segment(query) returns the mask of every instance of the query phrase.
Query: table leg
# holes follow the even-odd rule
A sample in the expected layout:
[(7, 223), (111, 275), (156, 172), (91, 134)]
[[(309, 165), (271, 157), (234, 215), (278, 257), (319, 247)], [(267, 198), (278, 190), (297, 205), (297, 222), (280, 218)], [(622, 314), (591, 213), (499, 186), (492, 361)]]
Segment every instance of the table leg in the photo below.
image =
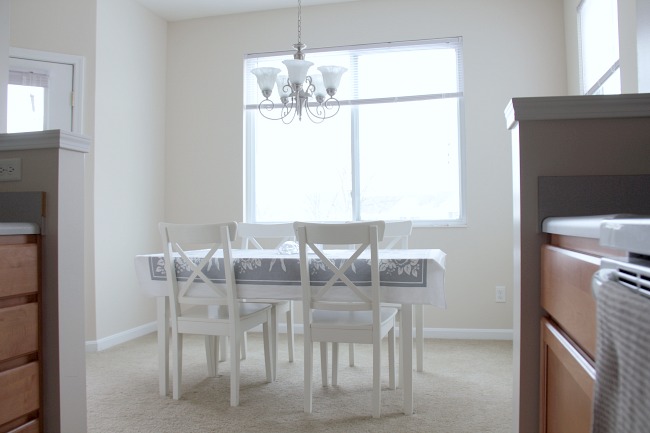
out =
[(167, 296), (159, 296), (157, 299), (157, 330), (158, 352), (159, 374), (159, 392), (161, 396), (166, 396), (168, 392), (169, 388), (169, 318), (168, 320), (169, 302)]
[(423, 372), (423, 346), (424, 342), (423, 333), (423, 304), (414, 305), (415, 310), (416, 338), (415, 336), (416, 341), (417, 371), (419, 372)]
[(402, 323), (410, 325), (404, 327), (400, 331), (400, 340), (402, 343), (400, 349), (402, 352), (401, 360), (404, 364), (403, 371), (403, 403), (405, 415), (412, 415), (414, 411), (413, 398), (413, 357), (412, 353), (413, 349), (413, 332), (412, 328), (413, 318), (413, 304), (402, 304), (401, 312), (402, 318)]

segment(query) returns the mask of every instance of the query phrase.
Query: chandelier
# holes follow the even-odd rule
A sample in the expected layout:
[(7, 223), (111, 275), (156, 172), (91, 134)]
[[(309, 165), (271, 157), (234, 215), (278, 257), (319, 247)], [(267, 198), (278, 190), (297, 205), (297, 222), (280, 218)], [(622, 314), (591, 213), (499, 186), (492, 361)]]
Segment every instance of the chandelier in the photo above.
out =
[[(348, 69), (337, 66), (321, 66), (317, 68), (321, 74), (307, 76), (309, 68), (314, 64), (305, 60), (305, 54), (301, 51), (307, 47), (301, 41), (301, 0), (298, 0), (298, 42), (292, 46), (297, 50), (292, 59), (283, 61), (289, 75), (279, 75), (282, 70), (272, 67), (261, 67), (250, 70), (257, 78), (257, 82), (264, 98), (258, 105), (258, 110), (263, 117), (272, 120), (282, 120), (285, 124), (289, 124), (297, 117), (300, 122), (304, 113), (313, 123), (319, 123), (337, 114), (341, 105), (335, 97), (342, 76)], [(275, 109), (275, 103), (269, 99), (272, 94), (274, 85), (276, 85), (282, 106), (278, 118), (269, 114)]]

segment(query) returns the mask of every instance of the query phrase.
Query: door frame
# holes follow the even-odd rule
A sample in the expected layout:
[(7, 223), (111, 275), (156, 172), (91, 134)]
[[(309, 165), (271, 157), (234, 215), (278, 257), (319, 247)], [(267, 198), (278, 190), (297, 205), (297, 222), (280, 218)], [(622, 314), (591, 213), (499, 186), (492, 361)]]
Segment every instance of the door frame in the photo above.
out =
[(73, 81), (72, 85), (73, 89), (72, 104), (72, 132), (83, 136), (83, 100), (84, 78), (84, 57), (80, 56), (20, 48), (10, 47), (9, 52), (9, 57), (14, 58), (37, 61), (56, 63), (68, 64), (73, 67)]

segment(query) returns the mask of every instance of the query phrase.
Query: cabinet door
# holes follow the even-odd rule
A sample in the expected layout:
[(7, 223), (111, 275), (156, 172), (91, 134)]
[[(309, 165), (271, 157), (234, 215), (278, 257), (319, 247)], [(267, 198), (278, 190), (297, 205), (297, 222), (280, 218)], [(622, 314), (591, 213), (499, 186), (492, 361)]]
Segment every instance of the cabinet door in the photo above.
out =
[(595, 380), (595, 370), (592, 364), (553, 323), (546, 319), (542, 319), (541, 334), (542, 345), (541, 352), (541, 366), (540, 431), (548, 433), (586, 433), (590, 433), (593, 396), (593, 391)]

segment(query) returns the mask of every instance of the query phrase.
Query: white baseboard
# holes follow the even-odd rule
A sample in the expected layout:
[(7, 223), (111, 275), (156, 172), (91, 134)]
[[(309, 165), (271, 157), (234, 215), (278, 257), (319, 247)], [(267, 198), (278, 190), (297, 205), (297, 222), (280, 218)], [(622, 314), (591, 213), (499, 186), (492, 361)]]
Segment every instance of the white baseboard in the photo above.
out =
[[(452, 328), (424, 328), (423, 333), (425, 339), (447, 339), (500, 340), (513, 340), (513, 333), (512, 329), (474, 329)], [(117, 345), (140, 337), (156, 331), (156, 322), (153, 322), (98, 340), (86, 342), (86, 352), (93, 352), (102, 351)], [(293, 331), (297, 334), (303, 334), (303, 328), (301, 324), (296, 324)], [(277, 325), (279, 333), (286, 333), (286, 326), (283, 322)], [(261, 332), (261, 328), (257, 331)], [(397, 333), (399, 336), (399, 328)]]
[(86, 352), (96, 352), (108, 349), (112, 347), (120, 344), (143, 336), (156, 331), (157, 327), (157, 323), (155, 321), (144, 325), (97, 340), (91, 341), (86, 341), (85, 345), (86, 349)]

